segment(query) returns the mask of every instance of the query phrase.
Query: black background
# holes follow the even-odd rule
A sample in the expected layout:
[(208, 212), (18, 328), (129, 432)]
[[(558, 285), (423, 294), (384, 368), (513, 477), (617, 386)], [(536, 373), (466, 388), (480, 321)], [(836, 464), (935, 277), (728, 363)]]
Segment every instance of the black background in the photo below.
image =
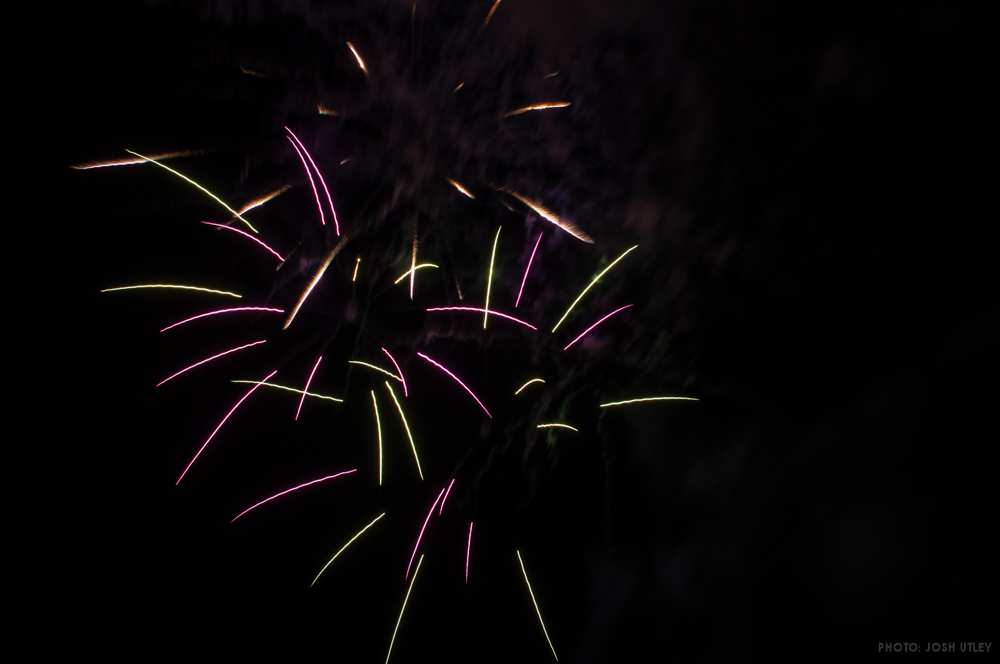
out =
[[(582, 451), (512, 453), (495, 460), (495, 474), (457, 485), (450, 508), (423, 548), (428, 554), (393, 655), (394, 661), (550, 661), (512, 552), (517, 545), (524, 555), (561, 661), (714, 661), (779, 656), (875, 658), (878, 640), (992, 640), (995, 633), (994, 341), (998, 331), (989, 210), (977, 208), (981, 66), (960, 8), (950, 3), (869, 7), (767, 3), (526, 3), (507, 0), (492, 27), (551, 62), (565, 63), (583, 52), (602, 54), (607, 81), (586, 90), (613, 165), (595, 167), (626, 203), (600, 223), (622, 228), (594, 233), (611, 248), (572, 259), (580, 275), (634, 240), (644, 248), (617, 291), (640, 305), (630, 343), (668, 330), (669, 346), (639, 357), (607, 341), (586, 376), (626, 380), (624, 390), (595, 389), (591, 401), (638, 391), (689, 391), (704, 399), (686, 411), (652, 408), (576, 419), (600, 434), (580, 436)], [(69, 649), (131, 659), (158, 656), (382, 661), (405, 586), (401, 576), (417, 524), (471, 439), (485, 432), (473, 407), (415, 359), (405, 367), (424, 392), (407, 403), (427, 459), (428, 483), (413, 482), (409, 457), (387, 425), (387, 490), (372, 487), (368, 404), (344, 416), (307, 403), (305, 425), (289, 426), (294, 401), (269, 393), (225, 430), (180, 489), (175, 475), (238, 392), (225, 384), (231, 370), (251, 379), (268, 371), (248, 362), (159, 392), (149, 386), (186, 360), (238, 342), (224, 322), (211, 323), (178, 346), (155, 332), (163, 324), (206, 305), (181, 298), (97, 296), (108, 285), (167, 278), (231, 284), (270, 263), (248, 253), (217, 261), (230, 244), (206, 242), (191, 222), (218, 213), (212, 203), (164, 175), (134, 168), (74, 173), (67, 164), (118, 155), (124, 145), (150, 151), (221, 145), (227, 150), (175, 164), (213, 180), (238, 201), (239, 143), (270, 121), (274, 109), (254, 110), (253, 78), (226, 69), (232, 61), (297, 41), (322, 13), (313, 4), (288, 3), (269, 29), (265, 10), (160, 5), (98, 8), (64, 19), (59, 56), (38, 77), (59, 82), (47, 110), (58, 140), (52, 186), (38, 198), (37, 217), (56, 214), (65, 231), (58, 241), (36, 222), (36, 242), (70, 258), (40, 257), (30, 273), (53, 280), (34, 336), (61, 350), (45, 353), (67, 404), (42, 413), (33, 439), (52, 487), (38, 506), (46, 585), (35, 593), (39, 614)], [(299, 495), (230, 527), (231, 515), (260, 497), (310, 477), (356, 465), (367, 475)], [(315, 590), (307, 582), (334, 549), (378, 512), (393, 512), (333, 566)], [(521, 375), (514, 340), (497, 340), (485, 382), (504, 385)], [(481, 514), (486, 521), (477, 534), (471, 587), (460, 579), (464, 525)], [(298, 383), (315, 354), (296, 361), (285, 381)], [(299, 186), (296, 214), (311, 221), (310, 201)], [(473, 269), (491, 232), (474, 236)], [(280, 216), (264, 207), (255, 218), (278, 227)], [(340, 395), (339, 369), (330, 373), (326, 391)], [(639, 382), (623, 378), (646, 362)], [(518, 259), (503, 283), (516, 284)]]

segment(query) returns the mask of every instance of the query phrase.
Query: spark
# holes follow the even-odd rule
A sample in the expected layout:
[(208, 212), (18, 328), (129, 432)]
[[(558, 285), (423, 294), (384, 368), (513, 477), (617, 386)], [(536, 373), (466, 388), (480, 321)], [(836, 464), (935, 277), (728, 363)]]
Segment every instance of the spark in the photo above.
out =
[(405, 609), (408, 600), (416, 580), (421, 565), (424, 557), (422, 554), (416, 566), (413, 579), (411, 581), (403, 601), (398, 619), (393, 631), (386, 657), (385, 664), (388, 664), (391, 653), (394, 643)]
[(283, 329), (287, 330), (305, 301), (318, 283), (329, 266), (333, 259), (346, 243), (348, 237), (345, 235), (330, 251), (324, 259), (311, 280), (300, 296), (284, 324)]
[(382, 433), (376, 396), (374, 390), (370, 390), (371, 394), (373, 405), (377, 431), (378, 461), (378, 485), (382, 486), (383, 464)]
[(344, 159), (339, 162), (339, 165), (342, 166), (352, 161), (353, 160), (349, 157)]
[(537, 238), (525, 269), (515, 303), (515, 310), (519, 305), (520, 300), (523, 293), (524, 287), (533, 262), (534, 257), (542, 238), (542, 233), (540, 232)]
[(349, 360), (347, 364), (352, 364), (362, 366), (379, 372), (395, 380), (402, 382), (400, 377), (385, 369), (376, 365), (361, 361), (353, 360)]
[(358, 271), (361, 261), (361, 256), (356, 257), (356, 261), (352, 276), (352, 283), (356, 282)]
[(241, 345), (224, 351), (217, 354), (198, 361), (180, 370), (157, 383), (155, 387), (159, 387), (171, 380), (195, 368), (211, 361), (238, 351), (265, 343), (267, 340), (259, 340), (257, 341)]
[(468, 584), (470, 563), (471, 545), (473, 528), (474, 522), (470, 521), (469, 525), (467, 541), (467, 547), (465, 565), (465, 583)]
[(202, 318), (229, 313), (251, 311), (277, 313), (284, 313), (284, 309), (268, 307), (236, 307), (234, 308), (227, 308), (209, 311), (188, 318), (171, 324), (161, 329), (159, 333), (163, 333), (169, 330), (185, 324)]
[(475, 196), (465, 187), (457, 181), (451, 178), (445, 178), (454, 188), (467, 197), (474, 200)]
[(393, 283), (397, 285), (409, 276), (416, 270), (428, 268), (432, 268), (436, 269), (440, 267), (436, 264), (430, 263), (424, 263), (422, 264), (415, 265), (395, 279)]
[(284, 185), (279, 188), (250, 201), (239, 210), (240, 214), (244, 214), (271, 201), (284, 193), (290, 189), (290, 185)]
[(386, 380), (384, 384), (394, 403), (400, 416), (402, 422), (415, 459), (419, 477), (423, 481), (423, 476), (418, 454), (413, 438), (402, 408), (390, 384)]
[(240, 65), (240, 71), (245, 74), (251, 76), (261, 78), (270, 78), (267, 74), (249, 68), (244, 65)]
[(336, 110), (321, 103), (317, 104), (317, 111), (319, 115), (336, 117), (340, 115)]
[(490, 9), (484, 20), (483, 25), (483, 29), (489, 24), (501, 1), (502, 0), (495, 0)]
[(320, 570), (315, 577), (309, 587), (313, 587), (329, 566), (335, 561), (337, 557), (351, 545), (358, 538), (371, 527), (386, 515), (384, 512), (377, 517), (365, 526), (347, 541), (331, 558)]
[(409, 272), (410, 278), (410, 300), (413, 300), (414, 293), (416, 266), (416, 262), (418, 243), (417, 236), (415, 232), (412, 243), (411, 264), (411, 268)]
[(321, 354), (318, 358), (308, 377), (304, 386), (294, 419), (296, 421), (298, 420), (306, 396), (310, 385), (321, 361), (323, 359)]
[(547, 631), (538, 605), (536, 600), (519, 550), (516, 550), (517, 557), (533, 604), (545, 637), (556, 661), (558, 661), (558, 657)]
[(514, 393), (515, 396), (519, 395), (525, 388), (534, 383), (538, 382), (544, 384), (545, 380), (541, 378), (532, 378), (519, 387)]
[(515, 191), (501, 188), (500, 191), (508, 194), (517, 199), (533, 211), (540, 216), (568, 233), (579, 240), (588, 243), (593, 244), (593, 239), (572, 222), (566, 219), (560, 217), (540, 203), (524, 196)]
[(145, 156), (131, 150), (125, 151), (164, 169), (187, 182), (204, 193), (224, 207), (228, 211), (245, 224), (256, 234), (258, 231), (252, 224), (243, 217), (241, 213), (235, 210), (226, 203), (220, 198), (192, 179), (176, 170), (159, 162), (153, 158)]
[(565, 351), (575, 344), (592, 330), (609, 318), (620, 312), (633, 306), (632, 303), (621, 307), (605, 315), (583, 331), (583, 332), (567, 344), (562, 350)]
[(232, 292), (201, 287), (196, 286), (172, 284), (141, 284), (134, 285), (115, 287), (100, 290), (101, 293), (140, 289), (170, 289), (194, 291), (222, 295), (242, 299), (242, 295)]
[(346, 44), (352, 53), (360, 68), (366, 77), (368, 77), (368, 71), (365, 63), (358, 51), (353, 44), (349, 41), (347, 41)]
[(546, 110), (564, 108), (571, 106), (571, 102), (565, 101), (559, 101), (555, 102), (543, 102), (532, 104), (509, 111), (502, 117), (506, 118), (534, 111)]
[(489, 303), (493, 273), (496, 251), (502, 226), (500, 226), (497, 231), (492, 248), (491, 257), (489, 267), (483, 315), (483, 329), (487, 329), (487, 323), (489, 312)]
[(679, 396), (656, 396), (654, 397), (648, 397), (636, 398), (620, 401), (603, 403), (598, 405), (601, 408), (611, 407), (615, 406), (646, 402), (677, 400), (686, 401), (699, 401), (699, 398)]
[(311, 154), (299, 138), (291, 129), (286, 126), (285, 128), (288, 133), (305, 155), (319, 179), (325, 195), (331, 215), (333, 219), (335, 228), (335, 232), (338, 237), (340, 236), (339, 222), (328, 187), (323, 174), (315, 162)]
[(260, 501), (244, 510), (238, 514), (232, 519), (231, 524), (249, 512), (273, 500), (293, 492), (319, 483), (357, 472), (356, 468), (319, 478), (303, 483), (282, 491)]
[[(481, 313), (487, 310), (479, 307), (451, 306), (449, 307), (435, 307), (424, 309), (428, 312), (451, 311), (472, 312)], [(527, 322), (505, 313), (500, 312), (494, 309), (490, 309), (488, 314), (515, 322), (536, 331), (537, 327)]]
[(192, 466), (225, 423), (241, 404), (248, 398), (263, 384), (276, 374), (278, 370), (273, 370), (260, 382), (256, 384), (240, 398), (233, 407), (229, 410), (186, 466), (174, 484), (178, 486)]
[(343, 403), (343, 399), (321, 394), (309, 392), (282, 385), (260, 381), (240, 380), (232, 380), (231, 383), (261, 385), (298, 394), (304, 394), (309, 397), (332, 401), (339, 403)]
[(405, 397), (408, 397), (408, 390), (404, 375), (403, 374), (400, 367), (394, 358), (385, 347), (380, 347), (383, 352), (390, 360), (396, 369), (399, 375), (399, 379), (402, 384)]
[(276, 257), (281, 263), (285, 260), (277, 251), (258, 238), (238, 228), (214, 222), (202, 221), (202, 224), (237, 233), (253, 241)]
[(405, 578), (409, 578), (409, 573), (421, 541), (427, 526), (433, 514), (434, 510), (441, 498), (445, 490), (443, 487), (439, 492), (435, 500), (432, 504), (427, 514), (417, 537), (406, 571)]
[(545, 423), (537, 425), (536, 429), (544, 429), (557, 428), (570, 430), (574, 432), (578, 432), (578, 429), (572, 426), (562, 423)]
[(311, 171), (303, 153), (296, 143), (290, 136), (286, 136), (286, 138), (293, 148), (298, 156), (309, 181), (314, 197), (321, 225), (325, 225), (325, 216), (322, 207), (317, 188)]
[(156, 154), (149, 158), (124, 158), (84, 162), (79, 164), (71, 165), (70, 168), (76, 170), (88, 170), (102, 168), (136, 165), (147, 163), (151, 159), (162, 160), (186, 157), (200, 154), (200, 151), (185, 150), (181, 151), (168, 152)]
[(452, 478), (448, 485), (443, 497), (440, 503), (438, 513), (439, 516), (443, 514), (443, 511), (445, 503), (455, 482), (455, 478)]
[(575, 306), (594, 285), (610, 270), (629, 253), (639, 246), (635, 244), (620, 255), (597, 274), (570, 305), (553, 328), (552, 333), (556, 330), (566, 318)]
[(459, 91), (464, 87), (465, 83), (466, 82), (462, 81), (453, 89), (453, 94), (458, 92)]
[(487, 415), (492, 419), (490, 412), (475, 394), (464, 382), (448, 369), (436, 361), (421, 352), (416, 354), (438, 368), (445, 373), (460, 385), (476, 402)]
[(547, 79), (558, 77), (560, 73), (559, 71), (555, 71), (546, 75), (544, 78)]

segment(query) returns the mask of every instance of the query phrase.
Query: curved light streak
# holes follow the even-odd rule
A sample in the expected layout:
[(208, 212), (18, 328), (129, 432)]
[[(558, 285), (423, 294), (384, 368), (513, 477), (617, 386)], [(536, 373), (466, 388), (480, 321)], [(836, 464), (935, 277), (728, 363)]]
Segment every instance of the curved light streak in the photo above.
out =
[(474, 522), (470, 521), (469, 525), (467, 541), (465, 564), (465, 583), (468, 584), (470, 564), (472, 535)]
[(303, 291), (285, 322), (282, 328), (287, 330), (306, 300), (320, 280), (329, 266), (333, 259), (345, 245), (347, 240), (346, 234), (328, 253), (322, 262), (311, 280)]
[(195, 368), (211, 361), (239, 351), (248, 348), (262, 344), (268, 340), (259, 340), (257, 341), (241, 345), (224, 351), (198, 361), (176, 372), (157, 383), (155, 387), (159, 387), (171, 380)]
[(596, 275), (569, 306), (552, 330), (553, 333), (562, 323), (567, 317), (572, 310), (592, 287), (610, 270), (620, 261), (631, 252), (639, 246), (634, 245), (618, 256), (615, 260), (610, 263)]
[[(471, 312), (481, 313), (485, 311), (485, 308), (476, 307), (454, 306), (449, 307), (434, 307), (425, 309), (425, 311), (430, 312), (450, 311)], [(496, 310), (489, 310), (489, 314), (498, 317), (514, 322), (537, 331), (537, 327), (527, 322), (505, 313), (500, 312)]]
[(543, 235), (540, 231), (538, 235), (524, 272), (515, 303), (515, 309), (518, 307), (534, 258)]
[(376, 424), (378, 456), (378, 485), (382, 486), (383, 464), (382, 432), (377, 402), (374, 390), (370, 390), (371, 394)]
[(314, 586), (325, 571), (337, 558), (342, 553), (357, 539), (365, 532), (386, 515), (384, 512), (365, 526), (348, 540), (327, 562), (319, 571), (311, 583), (310, 587)]
[(406, 571), (404, 578), (408, 578), (415, 557), (427, 526), (433, 514), (434, 510), (441, 498), (445, 490), (442, 486), (435, 500), (432, 504), (427, 514), (417, 537)]
[(560, 217), (537, 201), (531, 199), (515, 191), (507, 189), (501, 188), (499, 190), (510, 195), (518, 200), (540, 216), (571, 235), (577, 239), (586, 243), (593, 244), (593, 239), (586, 233), (572, 222), (566, 219)]
[(149, 158), (123, 158), (108, 160), (91, 161), (73, 165), (69, 168), (76, 170), (88, 170), (102, 168), (135, 165), (147, 163), (151, 159), (162, 160), (174, 158), (185, 157), (195, 155), (201, 153), (198, 151), (185, 150), (181, 151), (169, 152), (156, 154)]
[(692, 397), (676, 396), (657, 396), (653, 397), (646, 397), (636, 398), (614, 402), (610, 402), (599, 404), (599, 407), (602, 408), (646, 402), (667, 401), (673, 400), (690, 401), (699, 401), (700, 399)]
[(422, 263), (424, 264), (419, 264), (412, 267), (393, 281), (394, 285), (398, 285), (398, 284), (409, 276), (410, 276), (413, 271), (426, 268), (439, 268), (439, 266), (435, 264), (431, 263)]
[(516, 550), (517, 557), (533, 604), (545, 637), (548, 644), (556, 661), (558, 661), (558, 657), (547, 631), (537, 602), (534, 595), (520, 552)]
[(458, 191), (470, 199), (475, 199), (475, 196), (465, 187), (459, 182), (451, 178), (444, 178)]
[(277, 313), (284, 313), (284, 309), (269, 307), (234, 307), (208, 311), (171, 324), (161, 329), (159, 333), (163, 333), (177, 327), (203, 318), (229, 313), (249, 311)]
[(224, 224), (206, 221), (201, 221), (202, 224), (237, 233), (253, 241), (273, 255), (282, 263), (285, 259), (278, 252), (260, 239), (240, 229)]
[(153, 158), (145, 156), (131, 150), (126, 149), (126, 152), (158, 166), (164, 169), (187, 182), (210, 197), (222, 206), (250, 228), (254, 233), (258, 233), (257, 229), (237, 211), (231, 207), (220, 198), (192, 179), (176, 170), (159, 162)]
[(483, 329), (487, 329), (487, 323), (489, 312), (489, 303), (496, 251), (502, 227), (500, 226), (497, 231), (492, 248), (487, 281), (487, 286), (483, 314)]
[(421, 555), (416, 570), (408, 588), (401, 607), (400, 613), (393, 631), (386, 657), (385, 664), (388, 664), (396, 636), (404, 614), (406, 605), (416, 580), (421, 565), (424, 557), (425, 556)]
[(521, 391), (523, 391), (527, 387), (532, 384), (537, 382), (545, 384), (545, 380), (541, 378), (532, 378), (519, 387), (514, 393), (515, 396), (519, 395)]
[(475, 394), (461, 379), (448, 369), (422, 352), (416, 354), (445, 373), (461, 386), (476, 402), (489, 418), (493, 419), (489, 411), (482, 402)]
[(289, 190), (291, 186), (286, 184), (273, 191), (267, 193), (248, 202), (239, 210), (240, 214), (244, 214), (252, 210), (265, 204)]
[(283, 496), (298, 490), (323, 482), (356, 472), (358, 469), (352, 469), (316, 479), (297, 485), (266, 498), (258, 502), (239, 513), (230, 521), (232, 523), (251, 511), (263, 505)]
[(310, 385), (323, 357), (321, 354), (317, 359), (306, 381), (297, 407), (294, 419), (296, 421), (298, 420), (302, 407)]
[(540, 102), (515, 109), (506, 113), (503, 117), (506, 118), (534, 111), (546, 110), (564, 108), (571, 106), (571, 102), (565, 101), (559, 101), (555, 102)]
[(256, 384), (240, 398), (233, 407), (229, 410), (186, 466), (176, 481), (175, 486), (180, 483), (193, 465), (207, 447), (213, 438), (241, 404), (248, 398), (263, 384), (276, 374), (278, 370), (273, 370), (260, 382)]
[(315, 162), (307, 148), (292, 130), (286, 126), (286, 130), (302, 150), (316, 174), (324, 191), (332, 218), (334, 222), (335, 232), (338, 237), (340, 236), (339, 222), (329, 190), (323, 174)]
[(543, 423), (536, 426), (537, 429), (549, 429), (553, 428), (566, 429), (574, 432), (578, 432), (578, 429), (570, 425), (562, 423)]
[(402, 408), (400, 403), (389, 383), (385, 380), (384, 384), (394, 403), (400, 416), (402, 423), (413, 453), (420, 479), (424, 479), (416, 446)]
[(353, 44), (349, 41), (347, 41), (346, 44), (352, 53), (359, 67), (362, 71), (367, 78), (369, 74), (365, 63), (358, 51)]
[(343, 399), (317, 393), (308, 392), (287, 386), (263, 381), (237, 380), (229, 381), (238, 384), (246, 384), (263, 385), (263, 386), (299, 394), (304, 394), (309, 397), (332, 401), (339, 403), (344, 403)]
[(313, 194), (319, 217), (321, 224), (325, 226), (325, 215), (323, 211), (317, 188), (311, 171), (303, 153), (294, 140), (290, 136), (286, 136), (286, 138), (293, 148), (298, 156), (309, 181)]
[(352, 364), (362, 366), (372, 370), (377, 371), (393, 379), (401, 382), (401, 378), (389, 371), (379, 366), (362, 361), (353, 360), (349, 360), (347, 364)]
[(396, 369), (398, 373), (399, 379), (402, 384), (405, 397), (408, 397), (408, 390), (404, 375), (400, 367), (394, 358), (385, 347), (380, 347), (383, 352), (390, 360)]
[(624, 310), (634, 306), (630, 304), (621, 307), (607, 314), (588, 327), (580, 334), (566, 345), (562, 350), (565, 351), (567, 350), (579, 341), (591, 331), (609, 318)]
[(452, 478), (448, 485), (443, 497), (440, 503), (438, 513), (439, 517), (443, 514), (443, 510), (448, 497), (449, 497), (451, 489), (455, 482), (455, 478)]
[(188, 285), (170, 284), (139, 284), (137, 285), (132, 285), (107, 288), (100, 291), (102, 293), (131, 290), (144, 289), (162, 289), (183, 290), (222, 295), (242, 299), (242, 295), (233, 292)]

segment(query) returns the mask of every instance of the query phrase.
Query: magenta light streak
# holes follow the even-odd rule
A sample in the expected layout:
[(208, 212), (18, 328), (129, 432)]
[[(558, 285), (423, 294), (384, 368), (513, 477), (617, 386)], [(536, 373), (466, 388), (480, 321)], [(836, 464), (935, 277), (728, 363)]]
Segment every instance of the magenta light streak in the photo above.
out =
[(253, 235), (249, 234), (238, 228), (218, 223), (206, 221), (202, 221), (201, 223), (207, 225), (234, 232), (239, 234), (253, 241), (275, 256), (278, 260), (282, 262), (285, 260), (278, 252), (261, 240)]
[(431, 506), (419, 533), (406, 570), (405, 578), (408, 578), (413, 562), (426, 528), (433, 514), (434, 510), (444, 493), (445, 489), (442, 488), (434, 502)]
[(562, 350), (565, 351), (575, 344), (592, 330), (609, 318), (620, 312), (633, 306), (632, 303), (621, 307), (607, 314), (587, 328), (579, 335), (567, 344)]
[(189, 470), (224, 424), (243, 402), (253, 394), (261, 385), (265, 383), (277, 373), (277, 370), (272, 371), (258, 383), (248, 390), (244, 395), (226, 414), (186, 466), (176, 481), (175, 486), (181, 482)]
[(308, 177), (314, 196), (321, 224), (325, 226), (325, 217), (312, 173), (307, 163), (302, 151), (296, 143), (291, 137), (285, 136), (296, 152)]
[(192, 369), (211, 361), (235, 352), (254, 346), (261, 344), (266, 343), (266, 340), (259, 340), (254, 342), (235, 347), (199, 361), (180, 370), (157, 383), (155, 387), (159, 387), (167, 382), (183, 374)]
[(447, 499), (450, 494), (451, 489), (455, 481), (454, 477), (448, 485), (446, 490), (444, 496), (441, 501), (438, 512), (439, 516), (443, 513), (444, 506)]
[(314, 375), (316, 372), (320, 363), (323, 358), (319, 356), (306, 381), (296, 412), (294, 419), (296, 421), (298, 420), (303, 404), (306, 395)]
[[(458, 311), (483, 313), (487, 311), (484, 308), (457, 306), (451, 307), (441, 307), (427, 308), (426, 312), (449, 311)], [(535, 326), (527, 322), (507, 314), (499, 312), (491, 308), (489, 311), (489, 315), (497, 316), (517, 323), (533, 330), (538, 330)]]
[(339, 223), (330, 193), (322, 173), (316, 164), (308, 150), (291, 129), (286, 126), (285, 128), (302, 150), (317, 175), (324, 190), (325, 195), (327, 199), (330, 211), (333, 217), (336, 235), (340, 237)]
[(481, 401), (469, 387), (451, 371), (436, 361), (421, 352), (416, 354), (444, 372), (461, 386), (477, 403), (487, 415), (492, 419), (492, 415)]
[(267, 307), (238, 307), (234, 308), (227, 308), (211, 311), (196, 315), (186, 319), (176, 322), (161, 329), (159, 333), (162, 333), (179, 326), (205, 317), (228, 313), (248, 311), (263, 311), (275, 313), (284, 313), (284, 309)]
[(467, 546), (465, 566), (465, 583), (468, 584), (470, 562), (471, 544), (473, 528), (474, 522), (470, 521), (468, 533)]
[(336, 478), (345, 475), (357, 472), (357, 469), (351, 469), (303, 483), (280, 492), (262, 500), (239, 513), (230, 521), (232, 523), (251, 511), (269, 502), (285, 495), (303, 488)]
[(396, 361), (386, 348), (381, 347), (381, 349), (388, 357), (392, 363), (395, 367), (399, 375), (403, 388), (405, 397), (408, 397), (408, 392), (406, 382), (403, 374), (400, 367)]
[(518, 307), (528, 275), (530, 271), (534, 257), (543, 234), (540, 232), (537, 238), (526, 267), (515, 303), (515, 309)]

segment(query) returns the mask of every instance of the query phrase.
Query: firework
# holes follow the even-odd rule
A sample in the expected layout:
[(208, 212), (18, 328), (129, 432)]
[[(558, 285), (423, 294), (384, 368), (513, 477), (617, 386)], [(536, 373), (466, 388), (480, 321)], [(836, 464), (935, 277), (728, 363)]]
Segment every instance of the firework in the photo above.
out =
[(397, 370), (399, 379), (402, 384), (403, 389), (404, 393), (404, 397), (408, 397), (408, 390), (404, 375), (399, 365), (394, 358), (386, 348), (382, 347), (381, 349), (385, 355), (389, 358), (393, 365)]
[(516, 553), (526, 585), (541, 626), (545, 637), (548, 644), (556, 661), (558, 661), (558, 657), (555, 650), (546, 628), (537, 602), (535, 598), (529, 578), (519, 550)]
[(377, 436), (378, 468), (378, 485), (382, 486), (383, 468), (383, 456), (382, 433), (377, 400), (374, 390), (370, 390), (374, 412)]
[(132, 285), (107, 288), (100, 291), (102, 293), (143, 289), (166, 289), (191, 291), (221, 295), (241, 299), (242, 295), (233, 292), (189, 285), (169, 284), (140, 284), (136, 285)]
[(474, 392), (457, 376), (451, 371), (436, 361), (421, 352), (416, 354), (426, 361), (433, 365), (446, 374), (462, 387), (476, 402), (488, 417), (492, 418), (490, 412)]
[(214, 310), (195, 315), (177, 322), (171, 324), (161, 329), (160, 334), (180, 326), (203, 318), (230, 313), (245, 312), (255, 312), (284, 313), (284, 309), (269, 307), (236, 307), (234, 308), (229, 308)]
[(364, 367), (376, 371), (396, 380), (402, 382), (402, 379), (388, 370), (373, 364), (367, 362), (356, 360), (349, 360), (347, 364), (351, 364)]
[(200, 154), (199, 151), (184, 150), (180, 151), (168, 152), (155, 154), (147, 158), (143, 158), (137, 157), (85, 162), (69, 166), (75, 170), (88, 170), (104, 168), (145, 164), (152, 160), (156, 160), (160, 161), (170, 159), (186, 157)]
[(312, 588), (327, 569), (337, 558), (342, 553), (356, 540), (365, 532), (386, 515), (384, 511), (354, 535), (339, 549), (333, 555), (319, 571), (309, 586)]
[(523, 293), (525, 284), (527, 280), (533, 261), (542, 237), (542, 233), (539, 233), (537, 237), (524, 272), (520, 285), (515, 303), (515, 310), (518, 307)]
[(409, 578), (409, 574), (415, 557), (418, 550), (427, 526), (434, 512), (434, 510), (444, 493), (445, 489), (443, 487), (437, 495), (429, 510), (421, 527), (414, 545), (413, 551), (409, 560), (404, 578)]
[(234, 347), (198, 361), (174, 373), (157, 383), (155, 387), (159, 387), (173, 379), (182, 375), (191, 370), (214, 360), (251, 347), (266, 343), (267, 340), (258, 340), (253, 342)]
[(670, 401), (699, 401), (698, 398), (682, 396), (655, 396), (653, 397), (643, 397), (613, 402), (601, 403), (598, 407), (603, 408), (647, 402)]
[(581, 333), (566, 345), (563, 349), (563, 352), (567, 350), (579, 341), (591, 331), (609, 318), (624, 310), (634, 306), (630, 304), (621, 307), (607, 314), (588, 327)]
[(502, 227), (498, 227), (492, 248), (488, 274), (487, 280), (487, 284), (483, 314), (483, 329), (486, 330), (489, 311), (489, 303), (492, 281), (496, 251)]
[(325, 225), (325, 217), (319, 195), (312, 173), (306, 160), (303, 152), (291, 136), (285, 136), (289, 143), (295, 151), (307, 176), (314, 198), (319, 218), (321, 225)]
[(530, 385), (536, 383), (540, 383), (544, 384), (545, 380), (539, 377), (530, 379), (520, 386), (514, 393), (515, 396), (519, 395), (522, 391)]
[(503, 117), (506, 118), (523, 114), (530, 112), (537, 111), (565, 108), (571, 106), (571, 102), (563, 101), (557, 101), (555, 102), (541, 102), (523, 106), (505, 113)]
[(452, 478), (448, 485), (443, 497), (440, 503), (438, 511), (438, 515), (440, 516), (443, 514), (443, 510), (448, 497), (455, 482), (455, 478)]
[(385, 380), (384, 384), (392, 399), (397, 409), (414, 456), (415, 461), (420, 479), (424, 479), (417, 450), (407, 421), (401, 405), (389, 383)]
[(501, 0), (494, 0), (494, 1), (485, 17), (483, 24), (484, 28), (489, 24), (493, 17), (497, 9), (500, 4)]
[(440, 267), (433, 263), (421, 263), (413, 266), (394, 280), (393, 284), (398, 285), (402, 281), (408, 277), (412, 277), (413, 273), (418, 270), (427, 268), (436, 269)]
[(551, 331), (555, 332), (573, 309), (593, 286), (609, 271), (620, 261), (631, 252), (639, 246), (634, 245), (621, 254), (597, 274), (571, 303), (562, 316), (557, 322)]
[(289, 392), (297, 394), (302, 394), (308, 397), (331, 401), (342, 404), (344, 400), (336, 397), (306, 391), (278, 384), (261, 381), (239, 380), (233, 380), (229, 382), (237, 384), (249, 384), (258, 385)]
[(468, 530), (465, 561), (465, 583), (468, 584), (469, 576), (471, 553), (471, 545), (474, 522), (470, 521)]
[(352, 280), (351, 278), (352, 283), (356, 282), (357, 277), (360, 264), (361, 264), (361, 257), (356, 257), (356, 261), (352, 275)]
[[(315, 162), (311, 154), (299, 138), (291, 129), (286, 126), (285, 129), (291, 138), (305, 156), (319, 180), (323, 189), (332, 218), (334, 222), (335, 233), (339, 238), (340, 234), (339, 222), (330, 192), (324, 177), (321, 171)], [(321, 210), (321, 220), (323, 218)]]
[[(453, 306), (451, 307), (436, 307), (426, 308), (425, 311), (430, 312), (461, 312), (484, 313), (488, 309), (476, 307)], [(514, 322), (533, 330), (537, 331), (537, 327), (525, 321), (508, 314), (494, 310), (488, 310), (490, 315)]]
[(424, 556), (421, 555), (412, 579), (411, 580), (404, 598), (397, 621), (394, 628), (386, 656), (385, 664), (388, 664), (392, 650), (403, 616), (410, 595), (421, 567)]
[(467, 197), (471, 199), (475, 199), (475, 196), (465, 187), (457, 181), (451, 178), (445, 178), (454, 188)]
[(307, 298), (318, 283), (334, 258), (346, 243), (347, 238), (346, 234), (328, 253), (322, 262), (311, 280), (303, 291), (285, 322), (282, 329), (288, 329)]
[(365, 76), (366, 78), (369, 75), (367, 67), (363, 59), (358, 51), (354, 45), (349, 41), (345, 43), (353, 55), (353, 56), (359, 67)]
[(313, 378), (323, 358), (320, 355), (317, 359), (315, 364), (309, 374), (302, 391), (301, 397), (298, 404), (294, 418), (295, 421), (298, 421), (304, 401)]
[(236, 233), (251, 240), (269, 252), (281, 262), (285, 260), (278, 252), (260, 239), (237, 228), (223, 224), (206, 221), (201, 221), (202, 224), (214, 227)]
[(572, 222), (559, 216), (538, 202), (522, 195), (513, 190), (500, 188), (499, 191), (506, 193), (519, 201), (525, 205), (538, 215), (582, 242), (593, 244), (593, 239)]
[(569, 430), (574, 432), (578, 432), (578, 429), (570, 425), (563, 423), (543, 423), (536, 426), (537, 429), (562, 429)]
[(292, 487), (279, 492), (260, 501), (252, 505), (236, 515), (231, 521), (232, 523), (251, 511), (278, 498), (282, 497), (288, 494), (302, 489), (311, 486), (357, 472), (357, 469), (348, 470), (318, 478)]
[(265, 204), (276, 198), (286, 192), (291, 188), (290, 185), (284, 185), (257, 198), (253, 199), (247, 203), (239, 210), (240, 214), (244, 214)]

